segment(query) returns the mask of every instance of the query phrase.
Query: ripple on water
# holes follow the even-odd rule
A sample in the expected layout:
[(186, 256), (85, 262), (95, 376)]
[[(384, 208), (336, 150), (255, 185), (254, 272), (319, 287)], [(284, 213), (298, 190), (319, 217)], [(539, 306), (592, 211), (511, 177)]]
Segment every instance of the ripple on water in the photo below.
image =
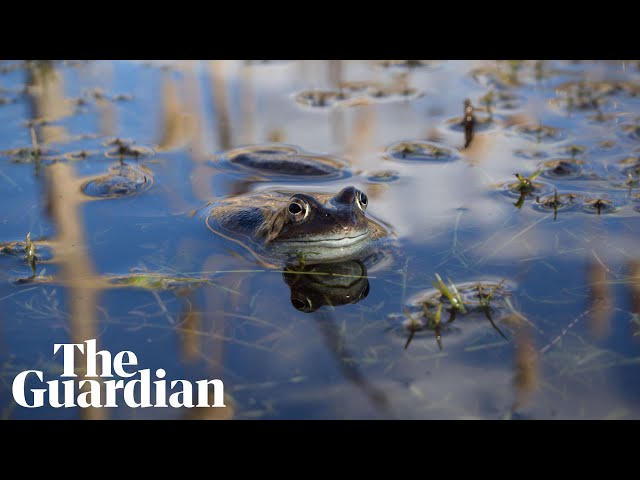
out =
[(387, 183), (392, 182), (397, 180), (401, 177), (398, 171), (392, 170), (382, 170), (380, 171), (371, 172), (367, 177), (367, 182), (380, 183)]
[(585, 212), (591, 214), (605, 214), (614, 213), (619, 210), (612, 201), (606, 198), (586, 198), (581, 209)]
[(502, 194), (511, 198), (515, 198), (517, 199), (524, 195), (526, 197), (546, 195), (553, 192), (553, 187), (546, 183), (535, 180), (529, 183), (529, 186), (523, 189), (521, 183), (517, 181), (506, 182), (498, 185), (498, 191)]
[(573, 144), (571, 145), (562, 146), (556, 149), (561, 154), (570, 156), (572, 159), (579, 155), (584, 155), (587, 151), (587, 146)]
[(584, 203), (583, 197), (578, 194), (572, 193), (554, 194), (541, 197), (537, 197), (536, 202), (532, 205), (534, 210), (540, 211), (546, 213), (556, 211), (563, 211), (580, 208)]
[(493, 93), (492, 98), (493, 107), (498, 110), (513, 110), (521, 108), (525, 102), (524, 98), (510, 91), (506, 90), (498, 90)]
[(631, 156), (623, 159), (618, 162), (623, 168), (623, 172), (631, 171), (631, 173), (640, 173), (640, 157), (635, 156)]
[(538, 143), (553, 143), (561, 141), (566, 137), (566, 134), (559, 128), (537, 124), (526, 124), (524, 125), (517, 125), (513, 127), (513, 131), (519, 136), (530, 141)]
[(409, 100), (421, 97), (423, 92), (412, 87), (406, 86), (372, 86), (365, 91), (365, 95), (376, 102), (396, 101), (405, 100)]
[(543, 169), (542, 176), (552, 179), (574, 179), (582, 177), (582, 165), (585, 162), (571, 158), (563, 158), (561, 159), (556, 159), (544, 162), (542, 165)]
[(331, 156), (305, 152), (297, 147), (279, 144), (264, 144), (233, 149), (216, 156), (215, 162), (232, 168), (248, 170), (270, 178), (310, 177), (318, 179), (333, 179), (350, 177), (351, 173), (349, 166), (345, 161)]
[(0, 154), (2, 156), (10, 157), (10, 161), (17, 163), (29, 163), (33, 162), (37, 159), (44, 160), (54, 160), (55, 157), (59, 152), (53, 149), (39, 146), (37, 149), (32, 147), (24, 147), (1, 151)]
[[(26, 241), (16, 241), (14, 242), (6, 242), (0, 243), (0, 256), (5, 255), (15, 257), (26, 258), (27, 253), (26, 250)], [(48, 261), (53, 258), (53, 254), (52, 250), (49, 246), (40, 244), (37, 240), (33, 240), (35, 260), (40, 262), (44, 261)]]
[(405, 85), (387, 85), (364, 81), (341, 82), (338, 89), (309, 89), (294, 94), (293, 99), (295, 103), (304, 108), (323, 110), (334, 108), (349, 107), (379, 103), (411, 100), (422, 96), (423, 92), (415, 88)]
[(128, 197), (140, 193), (149, 189), (153, 184), (153, 176), (151, 170), (144, 166), (138, 165), (121, 164), (121, 165), (112, 166), (108, 174), (95, 178), (84, 183), (81, 188), (85, 194), (92, 197), (105, 198), (117, 198)]
[(562, 84), (556, 88), (556, 97), (549, 101), (551, 106), (564, 112), (583, 111), (597, 111), (607, 106), (609, 102), (608, 96), (612, 94), (616, 91), (616, 85), (605, 82), (595, 82), (573, 81)]
[(432, 162), (436, 162), (441, 163), (455, 161), (462, 157), (456, 149), (438, 143), (418, 140), (409, 140), (395, 143), (389, 146), (385, 152), (385, 157), (389, 159), (405, 161)]
[[(474, 133), (491, 131), (498, 128), (499, 124), (498, 120), (494, 117), (484, 116), (475, 116)], [(449, 129), (460, 132), (465, 132), (464, 117), (455, 117), (450, 119), (446, 120), (446, 124)]]
[(348, 95), (344, 92), (337, 90), (305, 90), (294, 94), (294, 101), (299, 105), (304, 107), (322, 109), (326, 109), (335, 107), (348, 98)]
[[(514, 286), (505, 281), (499, 282), (488, 280), (461, 283), (455, 283), (466, 312), (457, 311), (455, 316), (450, 316), (451, 302), (436, 289), (430, 289), (417, 293), (407, 301), (402, 313), (393, 313), (387, 316), (392, 330), (406, 337), (409, 333), (416, 339), (421, 337), (439, 335), (443, 336), (463, 332), (469, 325), (468, 321), (479, 320), (486, 323), (487, 328), (492, 328), (491, 321), (499, 321), (510, 312), (506, 299), (513, 294)], [(436, 323), (435, 314), (441, 302), (442, 308), (440, 322)]]
[(556, 97), (550, 101), (552, 106), (567, 112), (576, 111), (596, 111), (601, 113), (601, 110), (612, 106), (612, 97), (622, 94), (633, 97), (638, 95), (639, 91), (638, 87), (628, 82), (608, 81), (595, 82), (585, 81), (572, 81), (562, 84), (556, 88)]
[(534, 149), (516, 149), (513, 154), (517, 157), (527, 159), (541, 159), (549, 157), (548, 153), (542, 150)]
[(624, 136), (628, 138), (636, 141), (640, 141), (640, 118), (636, 118), (631, 122), (625, 123), (619, 126), (621, 132)]
[(134, 145), (133, 140), (126, 140), (117, 138), (104, 143), (104, 147), (113, 147), (105, 152), (105, 156), (109, 158), (120, 158), (125, 157), (140, 158), (154, 155), (154, 150), (148, 147)]
[(424, 68), (433, 68), (439, 66), (439, 62), (432, 60), (376, 60), (372, 62), (372, 66), (380, 68), (387, 69), (404, 70), (402, 71), (408, 70)]
[(342, 92), (347, 92), (351, 94), (365, 94), (366, 90), (375, 86), (375, 83), (370, 81), (347, 81), (339, 83), (339, 87)]
[(77, 150), (79, 151), (74, 151), (63, 154), (63, 157), (68, 160), (75, 161), (80, 161), (85, 160), (89, 158), (98, 156), (99, 152), (95, 151), (83, 150)]

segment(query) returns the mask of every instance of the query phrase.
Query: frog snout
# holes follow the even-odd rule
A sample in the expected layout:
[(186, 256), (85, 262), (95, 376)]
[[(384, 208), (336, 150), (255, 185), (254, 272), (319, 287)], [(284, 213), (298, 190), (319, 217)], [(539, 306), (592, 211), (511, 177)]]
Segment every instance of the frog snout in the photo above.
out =
[(357, 195), (357, 191), (354, 186), (349, 186), (340, 191), (336, 196), (335, 199), (338, 203), (347, 204), (354, 204), (356, 200)]

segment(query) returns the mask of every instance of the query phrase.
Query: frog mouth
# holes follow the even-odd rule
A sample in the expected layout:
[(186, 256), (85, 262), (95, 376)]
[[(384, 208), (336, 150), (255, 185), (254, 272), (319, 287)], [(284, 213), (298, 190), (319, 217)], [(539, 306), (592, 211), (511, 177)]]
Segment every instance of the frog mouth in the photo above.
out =
[(275, 240), (275, 242), (293, 247), (297, 246), (304, 247), (308, 247), (312, 245), (316, 245), (325, 248), (343, 248), (351, 246), (360, 242), (369, 237), (369, 231), (366, 231), (360, 234), (347, 236), (333, 237), (325, 237), (311, 238), (303, 240)]

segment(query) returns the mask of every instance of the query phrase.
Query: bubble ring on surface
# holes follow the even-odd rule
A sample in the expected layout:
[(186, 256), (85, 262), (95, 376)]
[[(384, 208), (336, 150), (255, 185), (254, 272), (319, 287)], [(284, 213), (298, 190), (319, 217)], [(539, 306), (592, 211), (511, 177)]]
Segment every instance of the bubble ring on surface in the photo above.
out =
[(386, 159), (391, 160), (415, 162), (431, 162), (440, 163), (451, 162), (462, 158), (457, 150), (451, 147), (433, 142), (418, 140), (407, 140), (394, 143), (388, 146), (384, 155)]
[(318, 154), (303, 151), (298, 147), (282, 144), (263, 144), (236, 148), (216, 155), (211, 165), (227, 167), (236, 171), (247, 172), (253, 172), (267, 178), (281, 178), (285, 180), (295, 178), (310, 178), (322, 180), (346, 178), (352, 175), (349, 164), (345, 161), (334, 156)]
[(88, 180), (82, 184), (81, 189), (85, 195), (96, 198), (123, 198), (132, 196), (143, 192), (151, 188), (154, 182), (152, 172), (144, 166), (123, 164), (111, 168), (112, 173), (104, 175)]

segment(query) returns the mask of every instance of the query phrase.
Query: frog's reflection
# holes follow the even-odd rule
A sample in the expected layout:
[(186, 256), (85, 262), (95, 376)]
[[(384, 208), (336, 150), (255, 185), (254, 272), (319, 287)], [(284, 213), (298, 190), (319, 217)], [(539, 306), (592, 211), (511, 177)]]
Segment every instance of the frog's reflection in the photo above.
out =
[(377, 409), (388, 413), (389, 406), (386, 394), (370, 383), (360, 370), (354, 356), (348, 351), (343, 333), (337, 324), (333, 315), (333, 309), (325, 307), (336, 307), (356, 303), (366, 298), (369, 292), (369, 283), (365, 264), (360, 259), (336, 263), (325, 263), (285, 268), (283, 272), (284, 281), (291, 288), (291, 304), (299, 311), (312, 314), (328, 348), (336, 360), (344, 376), (364, 393)]
[(305, 266), (287, 267), (283, 272), (285, 283), (291, 288), (291, 302), (294, 308), (306, 313), (314, 312), (324, 305), (331, 306), (338, 306), (356, 303), (367, 297), (369, 290), (369, 284), (365, 265), (360, 260), (353, 260), (345, 262), (317, 264)]

